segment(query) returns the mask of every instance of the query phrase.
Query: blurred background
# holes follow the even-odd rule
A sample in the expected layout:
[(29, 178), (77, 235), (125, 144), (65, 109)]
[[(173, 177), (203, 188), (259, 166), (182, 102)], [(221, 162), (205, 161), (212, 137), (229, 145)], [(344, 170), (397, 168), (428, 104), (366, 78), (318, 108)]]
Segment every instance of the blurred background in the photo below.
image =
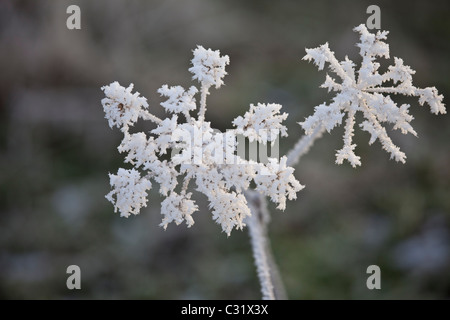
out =
[[(281, 154), (285, 153), (303, 133), (297, 122), (312, 114), (314, 106), (332, 98), (325, 89), (319, 89), (327, 73), (302, 60), (305, 48), (317, 47), (327, 41), (339, 60), (347, 55), (358, 63), (357, 36), (351, 29), (367, 20), (366, 8), (372, 3), (381, 7), (381, 28), (389, 31), (390, 55), (400, 57), (415, 70), (414, 84), (419, 87), (436, 86), (448, 105), (450, 94), (450, 5), (448, 1), (397, 1), (393, 2), (343, 1), (206, 1), (198, 0), (176, 1), (105, 1), (1, 0), (0, 10), (0, 299), (257, 299), (261, 297), (247, 232), (236, 231), (228, 238), (212, 220), (204, 198), (197, 197), (202, 211), (195, 214), (194, 227), (170, 225), (166, 232), (159, 226), (161, 197), (152, 190), (149, 197), (149, 206), (137, 216), (126, 219), (113, 212), (113, 207), (104, 197), (110, 190), (108, 174), (123, 166), (123, 156), (116, 151), (122, 135), (108, 127), (100, 101), (103, 97), (100, 87), (116, 80), (125, 86), (132, 82), (158, 116), (164, 116), (156, 90), (163, 84), (193, 86), (188, 70), (193, 50), (197, 44), (216, 49), (230, 56), (226, 85), (209, 96), (207, 116), (214, 127), (225, 130), (234, 118), (247, 110), (250, 103), (265, 102), (281, 103), (290, 116), (286, 122), (290, 136), (280, 142)], [(289, 202), (285, 212), (278, 212), (271, 204), (272, 220), (269, 231), (273, 249), (290, 299), (450, 299), (450, 116), (434, 116), (414, 99), (399, 97), (396, 101), (410, 103), (418, 138), (389, 132), (393, 140), (409, 156), (405, 165), (391, 161), (378, 142), (369, 148), (367, 133), (356, 130), (357, 153), (362, 157), (363, 166), (354, 170), (348, 164), (336, 166), (334, 152), (342, 146), (343, 128), (338, 128), (318, 141), (296, 168), (296, 176), (306, 187), (295, 202)], [(81, 290), (68, 290), (66, 268), (73, 263), (81, 267)], [(368, 290), (366, 268), (373, 263), (381, 267), (381, 290)], [(81, 30), (68, 30), (66, 9), (71, 3), (81, 7)], [(140, 128), (145, 129), (148, 124), (139, 122)]]

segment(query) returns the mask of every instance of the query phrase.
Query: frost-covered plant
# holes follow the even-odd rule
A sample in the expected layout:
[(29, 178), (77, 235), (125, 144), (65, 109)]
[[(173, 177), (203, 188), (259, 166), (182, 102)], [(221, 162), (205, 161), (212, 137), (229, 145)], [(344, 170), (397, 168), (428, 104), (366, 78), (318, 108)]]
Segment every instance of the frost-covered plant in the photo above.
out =
[[(194, 51), (193, 65), (189, 70), (200, 83), (200, 90), (193, 86), (186, 90), (182, 87), (163, 85), (157, 92), (168, 99), (160, 104), (172, 116), (162, 120), (149, 112), (147, 99), (132, 91), (133, 85), (125, 88), (114, 82), (102, 88), (106, 96), (102, 101), (105, 114), (111, 128), (118, 127), (125, 135), (118, 148), (119, 152), (126, 153), (125, 162), (133, 165), (131, 169), (120, 168), (116, 174), (110, 174), (111, 191), (106, 197), (124, 217), (137, 213), (147, 204), (147, 192), (152, 186), (152, 180), (159, 184), (159, 193), (165, 197), (161, 204), (162, 224), (165, 229), (170, 222), (179, 224), (185, 221), (189, 228), (195, 223), (191, 215), (199, 209), (188, 190), (191, 179), (195, 183), (197, 191), (207, 196), (214, 220), (220, 224), (223, 230), (229, 235), (233, 228), (242, 229), (247, 223), (264, 300), (283, 296), (277, 270), (270, 253), (267, 228), (270, 217), (267, 207), (266, 196), (278, 204), (277, 209), (285, 210), (286, 199), (293, 200), (303, 187), (294, 177), (292, 168), (325, 131), (329, 132), (346, 117), (343, 148), (336, 153), (336, 163), (342, 164), (345, 159), (354, 167), (361, 165), (360, 157), (356, 155), (353, 139), (356, 112), (360, 111), (365, 119), (360, 125), (361, 129), (371, 134), (370, 145), (378, 139), (384, 148), (396, 161), (405, 162), (406, 156), (391, 140), (383, 124), (392, 122), (394, 130), (417, 135), (410, 123), (413, 118), (409, 113), (409, 104), (398, 106), (390, 96), (398, 94), (418, 97), (420, 105), (427, 103), (434, 114), (446, 114), (446, 109), (435, 87), (417, 88), (412, 83), (412, 76), (415, 72), (399, 58), (395, 57), (394, 62), (384, 73), (379, 73), (380, 63), (376, 62), (377, 57), (389, 58), (389, 46), (385, 42), (388, 31), (370, 33), (363, 24), (353, 29), (360, 34), (359, 48), (362, 59), (361, 65), (357, 71), (353, 62), (346, 57), (340, 63), (326, 44), (314, 49), (306, 49), (307, 54), (303, 59), (313, 61), (321, 71), (328, 62), (330, 70), (340, 78), (340, 82), (328, 75), (322, 87), (337, 93), (330, 104), (322, 104), (316, 107), (314, 114), (300, 123), (306, 133), (282, 159), (269, 158), (266, 164), (244, 159), (237, 154), (236, 135), (240, 135), (263, 144), (274, 143), (276, 135), (287, 136), (287, 129), (282, 123), (289, 115), (280, 113), (281, 106), (277, 104), (251, 104), (249, 111), (232, 122), (235, 128), (223, 133), (213, 129), (205, 119), (206, 98), (212, 85), (219, 89), (226, 74), (225, 66), (229, 64), (229, 56), (221, 56), (220, 52), (198, 46)], [(152, 121), (157, 126), (147, 134), (143, 132), (131, 133), (130, 129), (139, 118)], [(195, 96), (199, 91), (200, 97), (199, 108)], [(173, 154), (169, 159), (162, 158), (169, 153)], [(197, 116), (190, 115), (198, 108)], [(392, 86), (386, 86), (386, 82), (392, 82)], [(255, 187), (253, 191), (250, 187), (252, 182)]]
[[(280, 114), (281, 105), (275, 104), (263, 104), (251, 105), (249, 112), (233, 121), (235, 128), (224, 133), (211, 129), (210, 122), (204, 121), (206, 109), (206, 97), (211, 86), (220, 87), (226, 74), (225, 67), (229, 62), (229, 56), (220, 56), (220, 52), (198, 46), (194, 51), (193, 65), (189, 70), (200, 83), (200, 105), (196, 118), (189, 113), (197, 109), (195, 94), (199, 91), (194, 85), (187, 90), (182, 87), (163, 85), (157, 92), (168, 99), (160, 104), (171, 116), (163, 120), (149, 113), (147, 99), (140, 96), (138, 92), (132, 94), (133, 84), (126, 89), (115, 82), (102, 88), (106, 96), (102, 101), (105, 114), (111, 128), (118, 127), (125, 134), (118, 148), (119, 152), (126, 153), (125, 162), (131, 164), (134, 168), (128, 170), (120, 168), (116, 174), (110, 174), (110, 183), (113, 189), (106, 197), (124, 217), (138, 213), (147, 203), (147, 192), (152, 186), (151, 179), (159, 184), (159, 193), (166, 198), (161, 203), (162, 225), (165, 229), (170, 222), (181, 224), (184, 220), (189, 228), (195, 223), (191, 215), (199, 209), (187, 188), (191, 180), (195, 182), (196, 190), (207, 196), (214, 220), (221, 225), (222, 229), (229, 235), (233, 228), (242, 229), (245, 225), (244, 219), (251, 214), (248, 204), (243, 192), (249, 188), (252, 180), (256, 190), (278, 204), (277, 209), (284, 210), (286, 206), (286, 199), (296, 199), (296, 193), (304, 187), (293, 176), (294, 169), (286, 165), (286, 156), (280, 159), (270, 158), (266, 164), (244, 159), (236, 153), (237, 147), (235, 140), (237, 133), (265, 144), (276, 136), (273, 131), (279, 131), (282, 136), (287, 136), (286, 128), (281, 122), (287, 118), (287, 113)], [(139, 118), (154, 122), (157, 126), (148, 136), (145, 132), (131, 133), (130, 129)], [(169, 160), (161, 158), (168, 153), (172, 154)], [(179, 188), (179, 177), (183, 182)]]
[[(389, 66), (387, 71), (383, 73), (379, 72), (380, 63), (376, 62), (377, 57), (389, 58), (389, 46), (385, 41), (388, 31), (379, 31), (375, 34), (369, 32), (364, 24), (353, 29), (360, 34), (360, 41), (358, 45), (362, 59), (361, 66), (355, 72), (355, 64), (346, 57), (344, 61), (339, 62), (329, 48), (328, 43), (313, 49), (306, 49), (307, 54), (302, 58), (314, 62), (321, 71), (328, 62), (330, 70), (340, 78), (340, 82), (327, 74), (326, 80), (321, 87), (337, 93), (330, 104), (324, 103), (315, 107), (315, 113), (300, 123), (307, 135), (312, 134), (316, 128), (322, 127), (329, 132), (336, 126), (342, 124), (343, 119), (346, 115), (344, 139), (344, 147), (336, 152), (336, 163), (341, 165), (345, 159), (354, 167), (361, 165), (360, 157), (354, 153), (356, 145), (351, 141), (354, 134), (355, 116), (357, 112), (361, 112), (365, 119), (360, 125), (361, 129), (371, 134), (369, 145), (379, 139), (383, 147), (396, 161), (405, 162), (406, 156), (392, 141), (387, 133), (383, 123), (393, 123), (393, 130), (399, 130), (404, 134), (410, 133), (416, 136), (417, 135), (410, 123), (413, 118), (409, 113), (409, 104), (398, 106), (390, 96), (398, 94), (418, 97), (420, 105), (427, 103), (434, 114), (445, 114), (446, 110), (442, 102), (443, 96), (438, 94), (436, 87), (430, 87), (422, 89), (414, 86), (412, 82), (412, 76), (416, 72), (404, 64), (402, 59), (395, 57), (393, 65)], [(392, 81), (393, 86), (383, 86), (387, 81)]]

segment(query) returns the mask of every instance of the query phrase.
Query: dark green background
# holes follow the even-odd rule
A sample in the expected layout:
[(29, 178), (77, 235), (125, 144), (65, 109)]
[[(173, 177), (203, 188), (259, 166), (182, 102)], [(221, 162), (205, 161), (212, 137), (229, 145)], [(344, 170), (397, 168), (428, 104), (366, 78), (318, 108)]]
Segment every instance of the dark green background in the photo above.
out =
[[(381, 6), (381, 28), (388, 30), (391, 55), (400, 57), (415, 70), (414, 84), (420, 87), (436, 86), (446, 98), (450, 97), (450, 6), (448, 1), (237, 1), (79, 1), (0, 1), (0, 297), (8, 299), (87, 298), (202, 299), (259, 299), (260, 291), (253, 263), (247, 232), (234, 231), (229, 239), (212, 220), (204, 197), (196, 197), (202, 210), (194, 215), (196, 223), (192, 228), (170, 225), (166, 231), (159, 227), (161, 197), (153, 191), (149, 197), (149, 206), (140, 215), (126, 219), (118, 216), (103, 196), (110, 191), (108, 172), (116, 172), (123, 159), (116, 149), (122, 136), (109, 128), (102, 112), (100, 87), (116, 80), (126, 86), (131, 82), (148, 99), (152, 112), (164, 116), (156, 90), (163, 84), (190, 86), (189, 63), (197, 43), (231, 56), (226, 85), (209, 96), (207, 116), (213, 126), (222, 130), (231, 127), (231, 121), (246, 111), (250, 103), (265, 102), (281, 103), (290, 116), (287, 121), (289, 137), (281, 141), (281, 153), (285, 153), (303, 133), (297, 122), (312, 114), (314, 106), (330, 99), (325, 89), (319, 89), (326, 73), (301, 60), (304, 50), (327, 42), (340, 60), (346, 55), (358, 62), (357, 36), (351, 29), (367, 20), (366, 7), (372, 3)], [(357, 153), (362, 157), (363, 167), (335, 166), (334, 151), (341, 148), (343, 129), (338, 128), (323, 137), (297, 167), (295, 175), (306, 187), (282, 214), (272, 207), (271, 241), (290, 299), (371, 299), (450, 298), (450, 186), (449, 117), (431, 115), (427, 107), (419, 107), (417, 100), (400, 98), (396, 101), (410, 103), (418, 138), (388, 132), (409, 158), (404, 165), (391, 161), (378, 142), (368, 147), (368, 133), (356, 130)], [(66, 288), (66, 267), (72, 264), (80, 265), (82, 272), (82, 290), (72, 292)], [(366, 288), (366, 267), (372, 264), (380, 265), (382, 273), (382, 289), (371, 291)], [(66, 27), (66, 8), (71, 3), (81, 7), (82, 29), (70, 31)]]

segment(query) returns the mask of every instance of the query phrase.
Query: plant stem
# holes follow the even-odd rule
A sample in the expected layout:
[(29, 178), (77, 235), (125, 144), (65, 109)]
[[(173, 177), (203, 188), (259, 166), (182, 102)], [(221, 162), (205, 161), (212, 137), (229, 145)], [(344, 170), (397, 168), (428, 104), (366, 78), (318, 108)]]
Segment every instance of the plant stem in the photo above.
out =
[(278, 268), (274, 260), (271, 252), (269, 239), (267, 233), (267, 225), (270, 219), (270, 216), (267, 207), (266, 199), (258, 193), (254, 191), (247, 191), (246, 195), (252, 214), (247, 221), (250, 238), (253, 252), (254, 260), (258, 275), (261, 287), (262, 297), (265, 300), (286, 299), (286, 295), (285, 291)]
[(156, 124), (161, 124), (162, 122), (162, 120), (158, 117), (152, 114), (145, 110), (146, 111), (141, 111), (140, 116), (143, 120), (149, 120), (155, 123)]
[[(267, 232), (267, 226), (270, 220), (270, 214), (267, 208), (267, 202), (265, 197), (255, 191), (247, 190), (245, 195), (252, 213), (252, 215), (247, 219), (247, 223), (253, 252), (254, 260), (258, 275), (261, 287), (262, 297), (264, 300), (287, 299), (286, 293), (279, 270), (273, 257)], [(319, 126), (314, 130), (312, 134), (303, 136), (290, 151), (287, 156), (288, 157), (287, 164), (290, 166), (295, 166), (303, 155), (307, 153), (315, 140), (321, 137), (325, 130), (324, 126)]]
[(310, 135), (304, 135), (287, 154), (287, 166), (293, 166), (297, 165), (301, 157), (308, 152), (310, 148), (314, 143), (317, 139), (321, 137), (325, 131), (325, 126), (317, 126), (314, 130)]
[(199, 121), (203, 122), (205, 117), (206, 109), (206, 98), (209, 93), (209, 86), (206, 86), (202, 84), (201, 89), (200, 107), (199, 111), (198, 116)]

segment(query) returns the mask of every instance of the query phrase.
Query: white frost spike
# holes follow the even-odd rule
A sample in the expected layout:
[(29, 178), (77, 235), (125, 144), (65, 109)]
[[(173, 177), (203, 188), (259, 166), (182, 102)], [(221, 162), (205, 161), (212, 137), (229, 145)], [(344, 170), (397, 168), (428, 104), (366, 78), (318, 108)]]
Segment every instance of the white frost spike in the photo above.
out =
[(344, 147), (340, 150), (337, 151), (336, 156), (336, 164), (342, 164), (344, 159), (349, 161), (351, 165), (355, 168), (357, 166), (361, 165), (360, 157), (355, 155), (354, 150), (357, 144), (352, 144), (352, 138), (354, 135), (355, 111), (354, 109), (350, 109), (346, 123), (344, 137)]
[(357, 45), (360, 49), (360, 54), (363, 58), (365, 56), (382, 57), (389, 58), (389, 45), (381, 40), (386, 40), (388, 35), (389, 31), (377, 31), (376, 35), (369, 32), (364, 24), (362, 24), (352, 29), (355, 31), (360, 33), (360, 41)]
[[(243, 193), (250, 188), (252, 181), (257, 185), (257, 190), (264, 196), (268, 196), (283, 210), (286, 205), (286, 199), (296, 199), (296, 194), (302, 187), (293, 175), (294, 169), (286, 166), (285, 156), (279, 163), (272, 158), (268, 164), (252, 162), (236, 155), (236, 135), (241, 134), (265, 144), (273, 142), (281, 131), (281, 136), (287, 136), (287, 129), (282, 123), (287, 117), (287, 113), (280, 113), (281, 105), (275, 104), (263, 104), (251, 105), (249, 111), (242, 117), (237, 117), (233, 123), (237, 128), (223, 133), (213, 129), (210, 122), (205, 121), (206, 103), (209, 87), (213, 85), (219, 88), (223, 83), (223, 78), (226, 74), (225, 67), (229, 62), (228, 56), (220, 56), (220, 52), (198, 46), (194, 51), (193, 67), (189, 69), (201, 83), (200, 107), (197, 108), (194, 96), (198, 90), (193, 86), (186, 91), (183, 87), (163, 85), (157, 92), (168, 99), (160, 105), (172, 115), (162, 120), (147, 111), (148, 105), (145, 98), (139, 96), (139, 93), (131, 93), (133, 86), (124, 88), (116, 82), (102, 88), (105, 92), (106, 98), (102, 100), (106, 117), (111, 127), (116, 126), (125, 134), (118, 148), (119, 152), (125, 153), (125, 163), (131, 164), (134, 168), (130, 170), (120, 168), (117, 175), (110, 175), (112, 190), (106, 197), (123, 216), (139, 213), (140, 209), (146, 205), (146, 192), (151, 186), (151, 179), (160, 185), (159, 192), (164, 198), (161, 205), (161, 213), (163, 217), (161, 225), (165, 228), (172, 222), (179, 224), (184, 220), (189, 228), (194, 224), (192, 214), (199, 209), (188, 191), (190, 181), (196, 184), (195, 190), (207, 196), (214, 220), (221, 225), (223, 231), (229, 235), (234, 228), (241, 229), (245, 226), (244, 219), (251, 214), (247, 201)], [(130, 127), (140, 118), (154, 122), (157, 126), (147, 134), (142, 132), (130, 133)], [(179, 150), (168, 159), (167, 155), (174, 150)], [(177, 190), (179, 181), (183, 181), (181, 191)], [(196, 116), (189, 114), (197, 109)]]
[(310, 49), (306, 49), (307, 54), (303, 57), (304, 60), (313, 61), (318, 68), (319, 70), (323, 70), (324, 67), (326, 62), (329, 62), (328, 57), (334, 53), (329, 50), (329, 46), (327, 42), (323, 45), (318, 47), (319, 48)]
[[(337, 93), (330, 104), (322, 104), (316, 107), (313, 115), (308, 117), (300, 124), (308, 136), (322, 127), (330, 131), (336, 126), (342, 124), (343, 117), (347, 114), (343, 148), (336, 153), (336, 163), (341, 164), (345, 159), (354, 167), (361, 165), (360, 158), (353, 153), (356, 145), (351, 143), (354, 133), (355, 113), (361, 111), (366, 119), (359, 126), (371, 134), (370, 144), (378, 139), (381, 143), (384, 150), (390, 153), (392, 158), (400, 162), (405, 162), (406, 155), (391, 141), (382, 123), (393, 123), (393, 130), (400, 130), (403, 134), (410, 133), (416, 136), (417, 134), (409, 123), (414, 119), (409, 113), (409, 105), (404, 104), (399, 107), (389, 96), (397, 94), (419, 97), (420, 106), (427, 102), (433, 114), (446, 113), (445, 107), (442, 102), (443, 96), (438, 94), (436, 87), (430, 87), (422, 89), (414, 87), (412, 83), (412, 76), (416, 72), (406, 65), (401, 58), (394, 57), (394, 65), (389, 66), (387, 71), (381, 75), (379, 71), (380, 64), (374, 60), (378, 57), (389, 58), (389, 45), (383, 41), (387, 38), (388, 31), (379, 31), (375, 34), (370, 33), (364, 24), (353, 29), (360, 34), (360, 41), (357, 45), (360, 49), (362, 60), (361, 66), (355, 71), (355, 64), (345, 56), (345, 61), (339, 62), (329, 48), (328, 43), (314, 49), (306, 49), (306, 54), (302, 59), (314, 62), (321, 71), (328, 62), (329, 69), (337, 75), (341, 82), (327, 74), (325, 83), (321, 86)], [(392, 87), (382, 87), (383, 83), (392, 80), (394, 84)]]
[(403, 64), (403, 60), (400, 58), (394, 57), (394, 62), (396, 63), (392, 66), (388, 66), (389, 73), (388, 71), (385, 75), (386, 80), (392, 79), (395, 85), (399, 82), (401, 83), (405, 83), (409, 85), (412, 85), (412, 77), (416, 72), (413, 70), (408, 66)]
[(432, 113), (437, 114), (441, 113), (442, 114), (446, 114), (446, 110), (444, 104), (442, 103), (443, 97), (444, 99), (443, 95), (439, 95), (437, 89), (434, 87), (427, 87), (429, 88), (421, 89), (417, 89), (417, 93), (419, 96), (419, 102), (422, 106), (425, 102), (430, 105)]

